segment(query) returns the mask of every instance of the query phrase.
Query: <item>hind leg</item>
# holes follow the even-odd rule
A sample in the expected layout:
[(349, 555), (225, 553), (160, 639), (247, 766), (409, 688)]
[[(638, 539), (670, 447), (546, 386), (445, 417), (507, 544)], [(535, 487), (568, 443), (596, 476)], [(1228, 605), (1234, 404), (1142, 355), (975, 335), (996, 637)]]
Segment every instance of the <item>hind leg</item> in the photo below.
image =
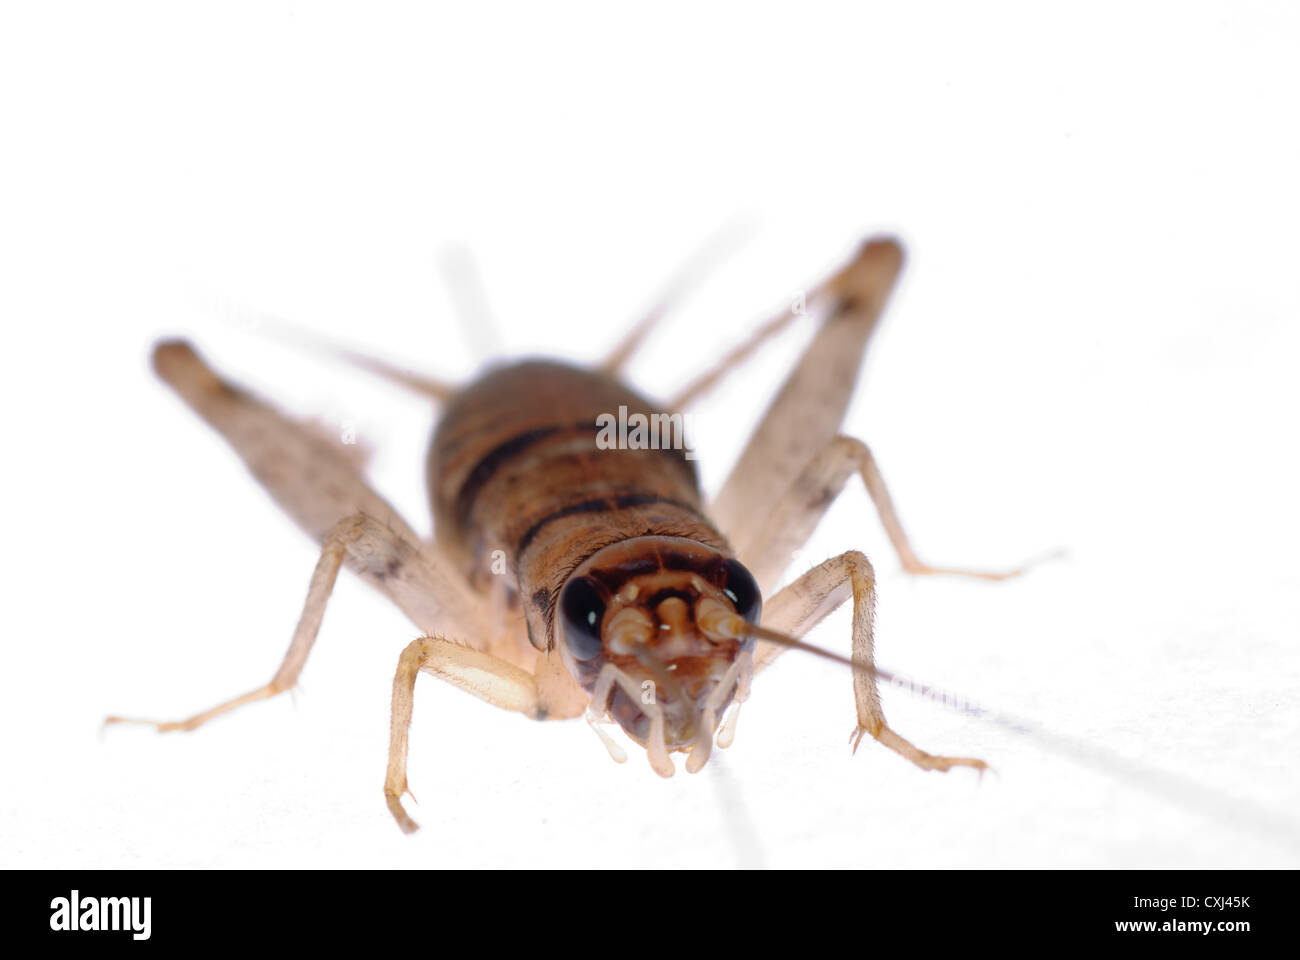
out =
[(154, 365), (161, 378), (203, 419), (224, 437), (275, 501), (313, 540), (324, 547), (342, 519), (359, 516), (372, 519), (374, 540), (345, 555), (347, 565), (391, 599), (419, 626), (435, 624), (470, 643), (491, 634), (487, 614), (477, 593), (436, 545), (424, 542), (390, 503), (370, 487), (348, 449), (274, 409), (271, 405), (221, 377), (186, 342), (166, 340), (155, 347)]
[[(154, 364), (161, 377), (204, 419), (229, 441), (256, 477), (287, 513), (322, 546), (304, 608), (281, 666), (268, 683), (181, 721), (149, 722), (160, 730), (191, 730), (234, 708), (277, 695), (293, 686), (312, 648), (340, 567), (345, 565), (397, 604), (420, 629), (436, 625), (471, 644), (493, 636), (493, 619), (482, 601), (433, 544), (424, 543), (387, 502), (369, 487), (349, 453), (304, 424), (297, 423), (215, 373), (187, 343), (163, 342), (155, 349)], [(110, 717), (108, 722), (131, 722), (121, 717)]]

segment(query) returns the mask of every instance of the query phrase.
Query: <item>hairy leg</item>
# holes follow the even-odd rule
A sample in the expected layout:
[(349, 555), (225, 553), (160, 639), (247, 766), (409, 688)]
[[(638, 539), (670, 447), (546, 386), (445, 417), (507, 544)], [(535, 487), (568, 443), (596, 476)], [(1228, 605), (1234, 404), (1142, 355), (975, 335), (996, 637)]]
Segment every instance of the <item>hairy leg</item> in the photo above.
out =
[[(987, 765), (979, 759), (933, 755), (917, 747), (888, 726), (881, 704), (874, 668), (874, 624), (875, 590), (874, 572), (868, 559), (860, 552), (850, 550), (809, 571), (776, 594), (764, 609), (763, 626), (796, 636), (804, 634), (851, 596), (853, 601), (852, 652), (855, 663), (867, 665), (870, 669), (854, 669), (853, 681), (857, 716), (857, 723), (852, 739), (854, 752), (864, 736), (868, 735), (923, 769), (945, 771), (955, 766), (965, 766), (983, 770)], [(760, 640), (755, 658), (755, 673), (768, 666), (786, 648)]]
[(408, 834), (419, 828), (402, 807), (401, 798), (408, 791), (406, 768), (416, 675), (422, 671), (434, 675), (500, 708), (517, 712), (534, 719), (541, 719), (538, 688), (533, 676), (515, 665), (445, 639), (426, 636), (413, 641), (401, 654), (393, 684), (392, 710), (389, 754), (384, 789), (387, 806), (401, 829)]
[(757, 524), (746, 524), (743, 539), (733, 540), (733, 545), (765, 592), (773, 588), (797, 551), (809, 538), (831, 504), (841, 493), (849, 477), (856, 472), (861, 476), (905, 572), (918, 575), (939, 574), (966, 576), (989, 580), (1001, 580), (1021, 574), (1023, 567), (1005, 571), (983, 571), (931, 565), (920, 561), (903, 528), (875, 460), (867, 446), (857, 439), (839, 435), (816, 454), (794, 481), (784, 497), (761, 516)]

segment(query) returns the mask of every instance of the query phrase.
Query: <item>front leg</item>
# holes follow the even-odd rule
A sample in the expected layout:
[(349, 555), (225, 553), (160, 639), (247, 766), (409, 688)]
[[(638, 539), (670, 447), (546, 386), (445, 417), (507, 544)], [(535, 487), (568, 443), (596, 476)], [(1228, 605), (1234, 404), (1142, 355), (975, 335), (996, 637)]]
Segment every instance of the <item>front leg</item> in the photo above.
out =
[(421, 671), (437, 676), (495, 706), (521, 713), (533, 719), (540, 719), (544, 716), (536, 680), (527, 671), (490, 655), (441, 638), (426, 636), (411, 642), (401, 654), (393, 685), (389, 756), (384, 788), (386, 802), (399, 827), (407, 834), (419, 828), (401, 805), (401, 796), (408, 791), (406, 768), (416, 675)]
[[(854, 753), (866, 734), (923, 769), (945, 771), (955, 766), (972, 767), (982, 771), (988, 766), (980, 759), (933, 755), (917, 747), (888, 726), (881, 704), (874, 668), (874, 635), (875, 585), (874, 571), (867, 557), (858, 551), (850, 551), (829, 560), (809, 571), (772, 597), (764, 611), (763, 626), (800, 637), (842, 604), (851, 594), (853, 601), (852, 654), (854, 661), (872, 669), (854, 669), (854, 690), (858, 723), (852, 735)], [(755, 658), (755, 674), (766, 667), (784, 647), (760, 641)]]

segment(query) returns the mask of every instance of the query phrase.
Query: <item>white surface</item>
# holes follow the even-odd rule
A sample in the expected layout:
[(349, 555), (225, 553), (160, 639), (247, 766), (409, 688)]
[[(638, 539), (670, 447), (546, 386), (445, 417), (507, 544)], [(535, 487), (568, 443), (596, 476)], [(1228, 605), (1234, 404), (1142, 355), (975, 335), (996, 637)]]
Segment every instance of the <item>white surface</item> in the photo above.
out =
[[(791, 654), (757, 684), (723, 768), (661, 782), (639, 754), (616, 768), (583, 724), (530, 724), (421, 677), (410, 766), (422, 833), (401, 837), (381, 802), (390, 682), (398, 651), (417, 631), (373, 591), (343, 576), (297, 698), (256, 705), (189, 737), (97, 728), (106, 712), (180, 716), (263, 682), (274, 671), (296, 619), (317, 551), (276, 510), (224, 445), (149, 374), (145, 357), (155, 336), (191, 336), (221, 370), (299, 414), (351, 420), (376, 451), (372, 480), (425, 530), (422, 459), (432, 415), (422, 403), (241, 329), (267, 313), (450, 377), (467, 377), (478, 363), (437, 275), (438, 255), (458, 243), (477, 255), (506, 347), (591, 359), (610, 345), (687, 253), (734, 216), (761, 230), (655, 338), (633, 372), (639, 385), (668, 392), (878, 229), (898, 232), (911, 251), (905, 278), (871, 353), (845, 430), (872, 443), (917, 547), (932, 561), (1003, 566), (1061, 545), (1070, 555), (1008, 585), (905, 579), (856, 480), (808, 546), (807, 563), (858, 546), (881, 571), (878, 647), (881, 663), (1294, 819), (1300, 798), (1296, 761), (1300, 562), (1295, 428), (1300, 200), (1295, 11), (1273, 4), (1081, 5), (1065, 16), (1037, 5), (874, 10), (798, 3), (781, 12), (659, 4), (634, 14), (600, 5), (427, 12), (421, 6), (259, 4), (31, 5), (0, 14), (0, 170), (6, 526), (0, 866), (1244, 866), (1300, 866), (1295, 824), (1192, 812), (955, 714), (887, 692), (891, 722), (925, 747), (987, 757), (998, 776), (925, 775), (871, 744), (851, 758), (852, 692), (844, 671)], [(712, 490), (808, 331), (803, 328), (709, 398), (701, 466)], [(847, 651), (845, 609), (812, 636)]]

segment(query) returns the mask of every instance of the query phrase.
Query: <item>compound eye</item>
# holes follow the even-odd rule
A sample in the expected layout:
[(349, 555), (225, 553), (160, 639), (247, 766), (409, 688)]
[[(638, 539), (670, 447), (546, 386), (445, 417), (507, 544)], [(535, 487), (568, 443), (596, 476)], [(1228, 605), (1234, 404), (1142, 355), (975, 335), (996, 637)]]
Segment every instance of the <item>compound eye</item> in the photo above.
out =
[(724, 580), (721, 588), (726, 596), (730, 599), (737, 613), (748, 622), (758, 624), (762, 608), (762, 598), (758, 585), (749, 570), (735, 559), (728, 559), (723, 566)]
[(595, 658), (602, 650), (601, 625), (606, 609), (605, 600), (597, 584), (589, 577), (583, 576), (570, 581), (562, 592), (559, 605), (562, 621), (565, 642), (570, 652), (577, 660), (586, 661)]

